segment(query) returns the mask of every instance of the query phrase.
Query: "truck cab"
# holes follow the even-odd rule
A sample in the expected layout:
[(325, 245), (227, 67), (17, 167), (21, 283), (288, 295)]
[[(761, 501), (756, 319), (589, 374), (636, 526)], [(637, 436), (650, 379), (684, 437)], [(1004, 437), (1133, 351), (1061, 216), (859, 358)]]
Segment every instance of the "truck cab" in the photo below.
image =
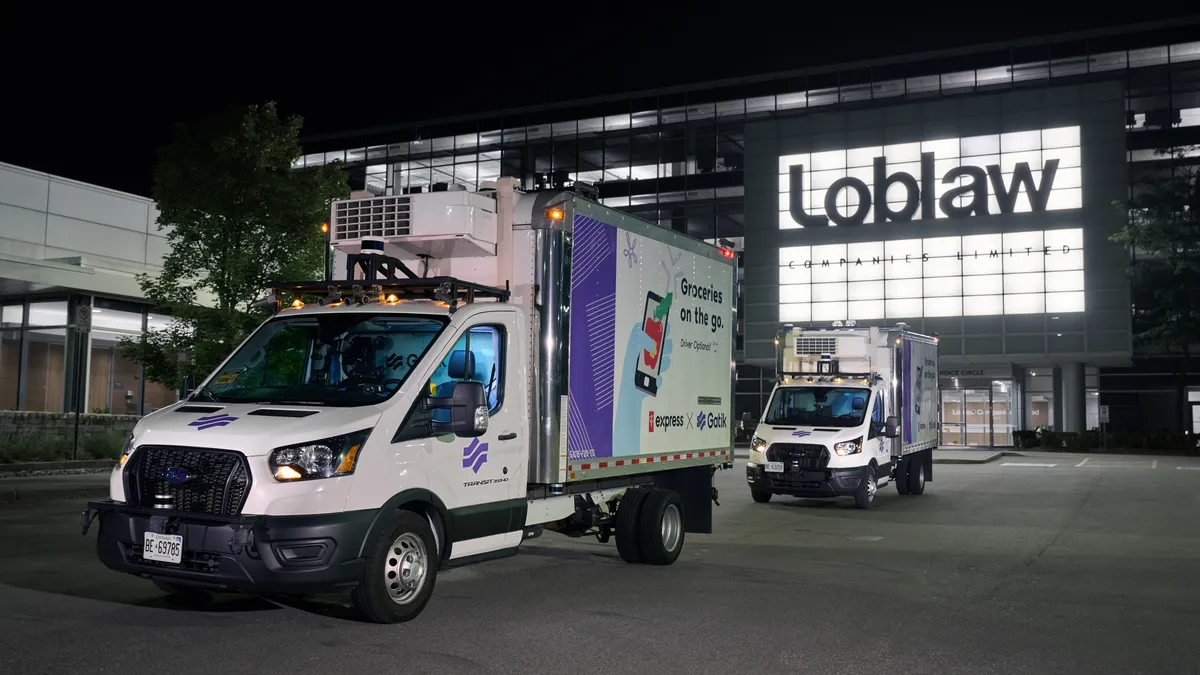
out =
[(936, 443), (936, 338), (910, 333), (904, 325), (891, 329), (844, 326), (839, 323), (831, 329), (787, 329), (777, 337), (777, 383), (755, 431), (747, 464), (747, 479), (753, 500), (765, 504), (775, 495), (811, 498), (853, 497), (858, 508), (873, 509), (879, 488), (895, 481), (901, 494), (922, 494), (932, 471), (932, 450)]

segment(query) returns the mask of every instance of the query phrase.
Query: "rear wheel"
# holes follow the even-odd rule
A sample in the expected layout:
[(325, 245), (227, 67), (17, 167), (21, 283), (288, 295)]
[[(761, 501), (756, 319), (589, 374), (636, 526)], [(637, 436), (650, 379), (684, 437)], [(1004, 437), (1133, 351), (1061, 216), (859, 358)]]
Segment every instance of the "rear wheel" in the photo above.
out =
[(411, 620), (420, 614), (432, 595), (438, 568), (438, 546), (428, 519), (417, 513), (402, 510), (395, 512), (379, 530), (368, 546), (363, 578), (351, 594), (354, 605), (367, 620), (377, 623), (398, 623)]
[(640, 509), (638, 535), (642, 557), (645, 563), (655, 565), (670, 565), (677, 559), (682, 549), (685, 535), (682, 503), (678, 494), (673, 491), (656, 489), (649, 492)]
[(925, 463), (927, 459), (926, 451), (922, 451), (909, 460), (909, 467), (907, 479), (908, 491), (911, 495), (919, 495), (923, 494), (925, 487)]
[(639, 518), (640, 512), (647, 495), (647, 491), (643, 489), (633, 488), (626, 491), (620, 499), (614, 525), (616, 529), (616, 541), (618, 552), (623, 560), (629, 563), (641, 563), (643, 559), (638, 536)]
[(860, 484), (859, 490), (855, 495), (855, 503), (857, 508), (864, 509), (870, 509), (874, 508), (878, 488), (875, 465), (872, 464), (864, 468), (863, 478)]
[(760, 490), (751, 488), (750, 490), (753, 501), (759, 503), (768, 503), (772, 497), (772, 493), (764, 490)]

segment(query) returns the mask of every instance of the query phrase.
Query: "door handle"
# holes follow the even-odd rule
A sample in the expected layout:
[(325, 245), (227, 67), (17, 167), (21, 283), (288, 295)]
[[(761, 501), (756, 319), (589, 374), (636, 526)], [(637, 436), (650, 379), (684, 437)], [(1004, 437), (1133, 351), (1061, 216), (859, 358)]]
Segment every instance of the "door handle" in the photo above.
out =
[(517, 433), (503, 433), (498, 438), (499, 441), (505, 441), (512, 440), (517, 438)]

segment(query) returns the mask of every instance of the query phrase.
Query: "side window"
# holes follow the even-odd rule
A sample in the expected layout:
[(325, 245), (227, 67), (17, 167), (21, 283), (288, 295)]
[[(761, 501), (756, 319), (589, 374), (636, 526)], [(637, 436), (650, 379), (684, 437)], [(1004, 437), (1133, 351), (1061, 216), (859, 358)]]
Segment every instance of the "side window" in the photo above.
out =
[(499, 326), (474, 326), (459, 339), (422, 388), (421, 393), (393, 442), (422, 438), (428, 435), (430, 422), (448, 421), (448, 410), (425, 410), (425, 400), (430, 397), (450, 397), (457, 382), (472, 381), (483, 383), (490, 414), (495, 415), (503, 407), (504, 370), (506, 342), (504, 329)]
[(883, 399), (881, 395), (876, 394), (872, 408), (871, 421), (868, 438), (875, 438), (880, 435), (882, 426), (885, 418), (884, 414)]
[(503, 362), (505, 341), (503, 328), (498, 326), (475, 326), (462, 336), (436, 370), (429, 383), (437, 396), (449, 396), (458, 381), (475, 381), (483, 384), (491, 415), (498, 412), (503, 402)]

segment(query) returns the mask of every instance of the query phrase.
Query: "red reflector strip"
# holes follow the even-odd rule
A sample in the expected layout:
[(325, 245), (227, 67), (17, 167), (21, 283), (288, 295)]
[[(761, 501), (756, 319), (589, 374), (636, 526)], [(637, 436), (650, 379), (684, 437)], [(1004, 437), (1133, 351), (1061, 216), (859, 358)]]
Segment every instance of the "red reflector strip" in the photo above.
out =
[(720, 456), (724, 457), (730, 454), (728, 450), (714, 451), (679, 454), (671, 456), (665, 456), (634, 458), (627, 460), (618, 460), (603, 462), (599, 462), (595, 464), (582, 464), (577, 467), (568, 465), (568, 471), (586, 471), (595, 468), (599, 469), (632, 465), (646, 464), (658, 462), (659, 463), (678, 460)]

